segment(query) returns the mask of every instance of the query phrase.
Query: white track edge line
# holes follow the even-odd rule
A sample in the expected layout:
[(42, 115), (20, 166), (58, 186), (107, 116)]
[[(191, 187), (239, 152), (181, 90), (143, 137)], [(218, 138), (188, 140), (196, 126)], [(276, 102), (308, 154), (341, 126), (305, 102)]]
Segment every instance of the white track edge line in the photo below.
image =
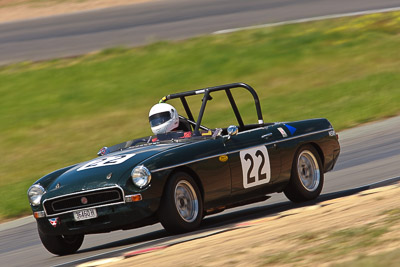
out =
[(372, 14), (379, 13), (384, 13), (396, 11), (400, 11), (400, 7), (395, 7), (391, 8), (377, 9), (361, 11), (347, 13), (343, 13), (313, 17), (285, 21), (273, 23), (264, 24), (245, 27), (234, 28), (216, 31), (211, 34), (223, 34), (246, 30), (273, 27), (292, 24), (296, 24), (308, 22), (317, 21), (328, 19), (333, 19), (338, 18), (355, 16)]

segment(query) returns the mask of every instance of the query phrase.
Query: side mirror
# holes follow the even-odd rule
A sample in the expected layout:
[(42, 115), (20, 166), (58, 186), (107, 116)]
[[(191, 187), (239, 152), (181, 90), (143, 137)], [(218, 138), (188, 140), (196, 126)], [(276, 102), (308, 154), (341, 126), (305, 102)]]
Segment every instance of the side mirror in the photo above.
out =
[(234, 125), (232, 125), (227, 128), (227, 132), (229, 136), (233, 136), (238, 134), (238, 127)]
[(232, 125), (227, 128), (228, 138), (227, 140), (230, 140), (231, 137), (237, 135), (239, 130), (237, 126), (233, 125)]

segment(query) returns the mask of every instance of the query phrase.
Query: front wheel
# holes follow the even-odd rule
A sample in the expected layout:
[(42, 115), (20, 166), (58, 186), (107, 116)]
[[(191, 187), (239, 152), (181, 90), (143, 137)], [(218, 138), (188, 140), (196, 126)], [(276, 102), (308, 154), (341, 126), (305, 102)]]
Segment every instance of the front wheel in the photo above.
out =
[(66, 255), (74, 253), (80, 248), (83, 242), (84, 236), (85, 235), (49, 235), (42, 233), (39, 229), (39, 236), (45, 248), (50, 252), (54, 254), (62, 256), (62, 255)]
[(322, 163), (320, 157), (318, 153), (314, 147), (310, 145), (306, 145), (301, 147), (296, 153), (292, 164), (291, 177), (289, 183), (284, 190), (284, 192), (288, 199), (294, 202), (301, 202), (316, 199), (320, 194), (323, 186), (324, 180), (324, 174), (322, 168)]
[(160, 222), (167, 231), (174, 234), (192, 231), (200, 225), (203, 215), (203, 203), (200, 191), (195, 181), (189, 174), (182, 172), (174, 173), (167, 183), (161, 202), (158, 214)]

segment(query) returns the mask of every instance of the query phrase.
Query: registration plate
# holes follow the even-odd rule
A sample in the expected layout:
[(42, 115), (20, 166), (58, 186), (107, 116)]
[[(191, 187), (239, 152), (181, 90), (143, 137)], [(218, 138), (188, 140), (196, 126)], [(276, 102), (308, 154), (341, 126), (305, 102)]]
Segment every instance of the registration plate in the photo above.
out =
[(75, 211), (73, 213), (75, 221), (79, 221), (86, 220), (94, 218), (97, 218), (97, 213), (95, 208), (91, 208), (93, 209), (86, 209)]

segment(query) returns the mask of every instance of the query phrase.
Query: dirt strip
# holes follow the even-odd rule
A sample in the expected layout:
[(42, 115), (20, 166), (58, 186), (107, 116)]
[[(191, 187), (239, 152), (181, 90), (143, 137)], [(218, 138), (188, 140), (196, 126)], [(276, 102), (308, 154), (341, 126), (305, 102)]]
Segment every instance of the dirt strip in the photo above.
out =
[(271, 216), (239, 224), (230, 231), (224, 231), (201, 238), (175, 244), (162, 244), (162, 249), (150, 249), (143, 254), (137, 253), (131, 253), (132, 257), (121, 257), (103, 260), (96, 263), (87, 263), (86, 266), (228, 266), (267, 266), (271, 265), (288, 266), (328, 266), (333, 264), (355, 259), (361, 255), (366, 256), (400, 249), (400, 183), (393, 185), (364, 191), (358, 194), (322, 202), (315, 205), (290, 210)]
[(26, 19), (30, 19), (63, 14), (88, 10), (112, 7), (155, 1), (160, 1), (158, 0), (63, 0), (65, 1), (49, 0), (36, 1), (28, 0), (0, 0), (0, 23)]

